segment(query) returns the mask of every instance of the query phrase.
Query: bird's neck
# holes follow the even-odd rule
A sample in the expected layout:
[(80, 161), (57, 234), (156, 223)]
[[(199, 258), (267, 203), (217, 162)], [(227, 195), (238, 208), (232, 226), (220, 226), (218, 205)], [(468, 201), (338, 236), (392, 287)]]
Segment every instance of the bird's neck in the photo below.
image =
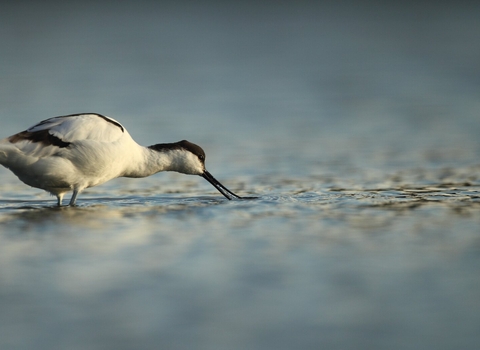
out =
[(142, 147), (138, 155), (138, 160), (134, 162), (133, 160), (125, 172), (124, 177), (131, 177), (135, 178), (146, 177), (162, 171), (174, 171), (175, 157), (175, 153), (167, 151), (160, 151), (152, 149), (148, 147)]

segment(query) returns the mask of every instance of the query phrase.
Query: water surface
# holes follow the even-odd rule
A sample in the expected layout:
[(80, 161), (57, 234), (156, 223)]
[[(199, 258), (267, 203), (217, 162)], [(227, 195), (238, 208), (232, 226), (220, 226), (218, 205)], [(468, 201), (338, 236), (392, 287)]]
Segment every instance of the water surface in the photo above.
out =
[(56, 198), (20, 183), (6, 168), (0, 170), (0, 347), (16, 349), (193, 349), (373, 349), (474, 348), (479, 341), (480, 303), (480, 202), (479, 35), (478, 8), (463, 6), (378, 5), (362, 6), (346, 3), (316, 5), (225, 4), (109, 3), (6, 5), (0, 17), (2, 52), (0, 59), (0, 120), (5, 137), (48, 117), (79, 112), (99, 112), (120, 120), (138, 142), (145, 145), (184, 139), (200, 144), (207, 153), (207, 168), (216, 178), (239, 195), (259, 198), (230, 202), (200, 177), (166, 173), (143, 179), (118, 179), (80, 194), (77, 207), (55, 207)]

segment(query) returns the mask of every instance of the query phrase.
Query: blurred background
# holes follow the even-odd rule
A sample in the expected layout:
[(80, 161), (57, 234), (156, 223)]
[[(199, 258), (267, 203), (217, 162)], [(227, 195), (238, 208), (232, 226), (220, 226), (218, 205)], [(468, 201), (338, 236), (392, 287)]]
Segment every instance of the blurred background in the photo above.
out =
[(480, 169), (480, 5), (473, 2), (287, 1), (46, 1), (4, 2), (0, 15), (0, 125), (3, 138), (50, 117), (93, 111), (120, 120), (137, 142), (144, 145), (188, 139), (206, 149), (208, 170), (238, 194), (261, 196), (257, 201), (227, 203), (202, 179), (167, 173), (143, 180), (120, 179), (85, 192), (79, 198), (79, 208), (57, 210), (50, 195), (22, 184), (6, 169), (0, 168), (0, 348), (11, 349), (103, 349), (107, 348), (242, 349), (473, 348), (480, 340), (479, 225)]
[(214, 149), (234, 138), (246, 146), (254, 144), (245, 154), (258, 153), (267, 147), (280, 148), (282, 154), (275, 162), (287, 162), (311, 148), (322, 150), (313, 157), (338, 152), (338, 147), (369, 152), (387, 147), (394, 154), (412, 151), (408, 156), (420, 161), (437, 156), (457, 160), (471, 151), (478, 152), (478, 144), (464, 144), (466, 136), (472, 138), (478, 131), (478, 89), (479, 25), (477, 7), (463, 2), (434, 4), (410, 2), (384, 4), (380, 2), (244, 2), (123, 2), (95, 1), (27, 3), (5, 4), (1, 24), (1, 71), (0, 118), (4, 135), (9, 135), (40, 120), (53, 116), (83, 112), (98, 112), (121, 120), (140, 143), (152, 143), (187, 138)]

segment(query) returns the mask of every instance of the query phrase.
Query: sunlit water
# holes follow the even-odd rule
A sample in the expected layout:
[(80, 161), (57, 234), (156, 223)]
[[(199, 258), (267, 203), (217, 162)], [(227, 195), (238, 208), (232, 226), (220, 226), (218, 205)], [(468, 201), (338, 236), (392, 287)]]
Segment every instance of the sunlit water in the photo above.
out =
[(0, 169), (0, 349), (461, 349), (474, 348), (480, 340), (480, 153), (478, 9), (459, 8), (383, 7), (368, 8), (247, 5), (106, 5), (39, 5), (24, 9), (17, 3), (2, 11), (0, 39), (5, 50), (0, 57), (0, 118), (3, 138), (42, 120), (55, 115), (94, 111), (119, 119), (138, 142), (144, 145), (188, 139), (206, 149), (208, 170), (232, 191), (255, 199), (228, 201), (201, 177), (166, 173), (143, 179), (118, 179), (80, 194), (77, 207), (55, 207), (55, 197), (22, 184), (7, 169)]

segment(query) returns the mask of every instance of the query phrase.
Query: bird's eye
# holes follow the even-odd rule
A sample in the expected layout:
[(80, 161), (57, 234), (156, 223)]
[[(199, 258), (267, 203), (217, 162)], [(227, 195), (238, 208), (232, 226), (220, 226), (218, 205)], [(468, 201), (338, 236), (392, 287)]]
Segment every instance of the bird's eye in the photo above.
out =
[(199, 160), (203, 162), (204, 160), (205, 162), (205, 156), (203, 155), (198, 155)]

